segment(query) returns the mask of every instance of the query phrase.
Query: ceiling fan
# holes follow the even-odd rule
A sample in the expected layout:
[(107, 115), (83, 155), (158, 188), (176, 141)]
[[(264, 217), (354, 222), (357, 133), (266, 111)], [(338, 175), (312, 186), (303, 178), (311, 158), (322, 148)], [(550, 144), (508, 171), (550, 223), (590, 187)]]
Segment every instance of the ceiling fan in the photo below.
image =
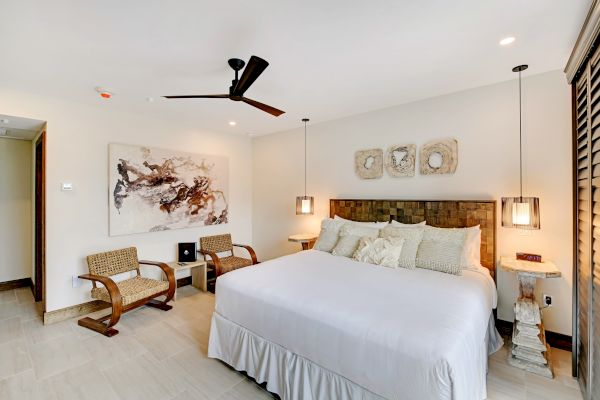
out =
[(285, 112), (270, 106), (248, 98), (243, 95), (267, 67), (270, 64), (265, 60), (259, 57), (252, 55), (240, 78), (238, 80), (238, 72), (244, 67), (245, 63), (242, 59), (233, 58), (228, 60), (228, 64), (235, 72), (235, 77), (229, 89), (229, 94), (203, 95), (192, 95), (164, 96), (162, 97), (169, 99), (209, 98), (227, 98), (234, 101), (242, 101), (248, 104), (277, 117)]

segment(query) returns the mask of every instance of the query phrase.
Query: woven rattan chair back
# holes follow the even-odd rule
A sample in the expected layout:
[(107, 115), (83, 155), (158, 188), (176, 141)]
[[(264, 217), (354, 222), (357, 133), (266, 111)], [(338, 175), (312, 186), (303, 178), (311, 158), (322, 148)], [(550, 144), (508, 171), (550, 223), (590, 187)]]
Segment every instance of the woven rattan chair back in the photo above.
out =
[(137, 251), (135, 247), (128, 248), (91, 255), (87, 257), (89, 272), (94, 275), (109, 276), (140, 269), (137, 255)]
[(230, 234), (224, 234), (220, 235), (210, 236), (200, 238), (200, 246), (201, 250), (208, 252), (220, 253), (225, 252), (232, 252), (233, 248), (232, 239)]

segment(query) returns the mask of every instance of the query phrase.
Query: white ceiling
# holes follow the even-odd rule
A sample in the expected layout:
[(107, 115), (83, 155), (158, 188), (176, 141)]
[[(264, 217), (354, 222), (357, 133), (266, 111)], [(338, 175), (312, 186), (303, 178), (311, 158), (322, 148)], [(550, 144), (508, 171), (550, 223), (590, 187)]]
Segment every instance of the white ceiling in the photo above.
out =
[[(270, 0), (179, 0), (175, 2), (160, 0), (105, 0), (101, 1), (43, 0), (0, 0), (0, 85), (49, 94), (93, 104), (100, 101), (93, 88), (97, 86), (110, 87), (115, 93), (110, 106), (139, 112), (171, 114), (208, 130), (258, 134), (279, 131), (301, 126), (300, 118), (307, 116), (314, 123), (515, 78), (510, 69), (517, 64), (529, 63), (528, 75), (564, 67), (591, 2), (587, 0), (430, 0), (426, 1), (404, 0), (314, 0), (292, 1)], [(234, 74), (227, 64), (227, 58), (238, 57), (246, 60), (254, 54), (268, 60), (270, 65), (245, 95), (288, 112), (278, 119), (247, 105), (226, 100), (160, 100), (159, 95), (226, 93)], [(518, 40), (508, 48), (499, 47), (498, 40), (511, 34)], [(237, 120), (237, 127), (228, 126), (229, 120)], [(157, 99), (151, 103), (145, 100), (150, 96)]]
[(46, 122), (34, 119), (18, 117), (0, 114), (0, 138), (6, 138), (26, 140), (32, 140), (43, 128)]

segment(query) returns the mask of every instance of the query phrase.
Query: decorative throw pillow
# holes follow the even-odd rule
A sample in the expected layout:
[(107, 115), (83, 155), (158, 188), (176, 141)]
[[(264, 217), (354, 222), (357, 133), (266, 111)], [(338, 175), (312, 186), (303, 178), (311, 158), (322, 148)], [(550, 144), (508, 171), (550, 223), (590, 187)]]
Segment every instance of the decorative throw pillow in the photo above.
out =
[(386, 238), (377, 238), (365, 237), (360, 239), (358, 249), (354, 252), (353, 259), (357, 261), (393, 268), (399, 267), (400, 257), (405, 240), (401, 238), (390, 237)]
[(399, 266), (405, 268), (412, 269), (416, 268), (416, 260), (418, 248), (424, 233), (424, 226), (420, 225), (416, 227), (410, 227), (390, 226), (385, 228), (380, 231), (380, 237), (385, 238), (389, 238), (391, 237), (404, 239), (404, 243), (402, 247), (402, 252), (400, 258)]
[(380, 229), (379, 228), (359, 225), (352, 223), (345, 223), (340, 230), (340, 236), (338, 241), (332, 251), (332, 254), (337, 256), (352, 257), (352, 256), (358, 247), (359, 242), (362, 237), (378, 238)]
[(345, 219), (336, 215), (335, 214), (334, 219), (334, 220), (338, 221), (342, 221), (347, 223), (351, 223), (362, 226), (375, 227), (379, 228), (379, 229), (383, 228), (389, 224), (388, 222), (362, 222)]
[(467, 233), (465, 229), (441, 228), (426, 226), (424, 232), (423, 239), (418, 248), (416, 266), (419, 268), (428, 269), (451, 274), (459, 275), (461, 272), (461, 257)]
[(321, 230), (318, 238), (313, 247), (313, 249), (327, 252), (331, 252), (335, 246), (339, 238), (340, 229), (344, 224), (344, 222), (336, 220), (329, 218), (327, 218), (322, 220), (321, 226)]
[(466, 268), (479, 267), (481, 264), (480, 250), (481, 246), (481, 233), (480, 226), (479, 225), (463, 229), (466, 231), (466, 237), (465, 242), (461, 256), (461, 266), (464, 270)]
[(426, 221), (418, 222), (420, 223), (410, 224), (402, 223), (395, 220), (392, 220), (390, 223), (391, 226), (398, 227), (413, 227), (417, 228), (418, 227), (423, 227), (425, 224), (426, 226)]

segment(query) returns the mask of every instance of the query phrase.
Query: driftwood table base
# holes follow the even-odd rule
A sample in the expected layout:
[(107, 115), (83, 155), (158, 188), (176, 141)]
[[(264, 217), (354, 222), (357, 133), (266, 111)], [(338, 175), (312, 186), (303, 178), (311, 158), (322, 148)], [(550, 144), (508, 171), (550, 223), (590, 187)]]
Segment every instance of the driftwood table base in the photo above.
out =
[(550, 355), (550, 347), (546, 342), (545, 331), (539, 306), (535, 299), (535, 285), (538, 278), (548, 278), (561, 276), (558, 270), (552, 263), (531, 263), (502, 258), (501, 264), (505, 269), (516, 272), (519, 285), (519, 296), (514, 308), (515, 318), (512, 337), (512, 348), (508, 355), (508, 363), (513, 366), (551, 379), (554, 377)]

